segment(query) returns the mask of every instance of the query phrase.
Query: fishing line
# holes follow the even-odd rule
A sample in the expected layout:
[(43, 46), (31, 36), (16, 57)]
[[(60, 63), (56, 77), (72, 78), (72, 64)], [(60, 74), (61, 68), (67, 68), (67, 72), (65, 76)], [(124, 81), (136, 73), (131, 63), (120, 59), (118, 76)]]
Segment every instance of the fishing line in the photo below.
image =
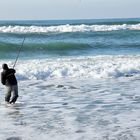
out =
[(19, 57), (20, 53), (25, 41), (26, 36), (24, 36), (21, 46), (20, 46), (18, 51), (17, 56), (14, 63), (13, 68), (13, 70), (15, 66)]

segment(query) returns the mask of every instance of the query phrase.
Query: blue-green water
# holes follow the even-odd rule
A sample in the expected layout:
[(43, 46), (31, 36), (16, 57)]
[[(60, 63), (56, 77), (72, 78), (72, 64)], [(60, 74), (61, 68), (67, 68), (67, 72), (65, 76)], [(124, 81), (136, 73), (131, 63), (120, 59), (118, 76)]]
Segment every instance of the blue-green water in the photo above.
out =
[(8, 61), (9, 66), (12, 67), (23, 40), (25, 36), (26, 37), (25, 41), (20, 53), (17, 65), (18, 73), (17, 77), (20, 79), (43, 79), (63, 77), (89, 77), (100, 78), (117, 77), (139, 75), (140, 73), (140, 19), (107, 19), (105, 20), (65, 20), (61, 21), (57, 20), (53, 21), (0, 21), (0, 66), (4, 62)]
[(140, 86), (140, 19), (112, 19), (108, 20), (80, 20), (58, 21), (0, 21), (0, 67), (3, 63), (7, 63), (9, 67), (13, 67), (17, 54), (24, 37), (26, 37), (24, 45), (22, 49), (15, 67), (16, 71), (16, 76), (18, 80), (19, 90), (19, 98), (15, 105), (7, 107), (4, 106), (4, 86), (0, 85), (1, 100), (0, 113), (1, 126), (0, 129), (0, 140), (20, 139), (25, 140), (63, 140), (122, 140), (139, 140), (140, 138)]
[(140, 54), (140, 19), (107, 19), (105, 20), (65, 20), (61, 21), (57, 20), (53, 21), (0, 21), (0, 59), (4, 59), (15, 58), (18, 50), (21, 44), (25, 35), (26, 39), (19, 58), (45, 58), (67, 56), (84, 56), (107, 55), (135, 55)]

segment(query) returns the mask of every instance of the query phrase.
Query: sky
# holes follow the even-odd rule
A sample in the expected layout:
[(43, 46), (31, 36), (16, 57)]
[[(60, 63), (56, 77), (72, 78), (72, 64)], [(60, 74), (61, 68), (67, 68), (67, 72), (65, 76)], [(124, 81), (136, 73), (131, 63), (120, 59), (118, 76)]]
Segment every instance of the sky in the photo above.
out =
[(40, 20), (69, 19), (95, 19), (114, 18), (135, 18), (140, 17), (140, 0), (0, 0), (0, 20)]

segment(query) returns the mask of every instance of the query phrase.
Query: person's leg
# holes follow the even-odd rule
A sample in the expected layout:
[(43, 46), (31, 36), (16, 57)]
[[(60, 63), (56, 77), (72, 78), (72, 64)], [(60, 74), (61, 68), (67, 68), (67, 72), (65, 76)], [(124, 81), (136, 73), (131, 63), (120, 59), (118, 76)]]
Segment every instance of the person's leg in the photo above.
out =
[(10, 87), (12, 86), (6, 86), (6, 90), (7, 90), (5, 97), (5, 102), (9, 103), (11, 95), (12, 88)]
[(10, 102), (11, 103), (15, 103), (18, 97), (18, 87), (19, 86), (16, 85), (12, 86), (12, 92), (13, 96), (12, 94), (12, 98)]

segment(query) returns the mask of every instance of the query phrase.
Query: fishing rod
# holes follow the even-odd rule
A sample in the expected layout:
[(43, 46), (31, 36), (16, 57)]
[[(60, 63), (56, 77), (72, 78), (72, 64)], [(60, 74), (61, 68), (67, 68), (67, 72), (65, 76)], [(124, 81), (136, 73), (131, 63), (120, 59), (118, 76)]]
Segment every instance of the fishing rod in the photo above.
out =
[(20, 53), (25, 41), (26, 36), (24, 36), (21, 46), (20, 46), (18, 51), (17, 56), (14, 63), (13, 68), (13, 70), (15, 66), (19, 57)]

